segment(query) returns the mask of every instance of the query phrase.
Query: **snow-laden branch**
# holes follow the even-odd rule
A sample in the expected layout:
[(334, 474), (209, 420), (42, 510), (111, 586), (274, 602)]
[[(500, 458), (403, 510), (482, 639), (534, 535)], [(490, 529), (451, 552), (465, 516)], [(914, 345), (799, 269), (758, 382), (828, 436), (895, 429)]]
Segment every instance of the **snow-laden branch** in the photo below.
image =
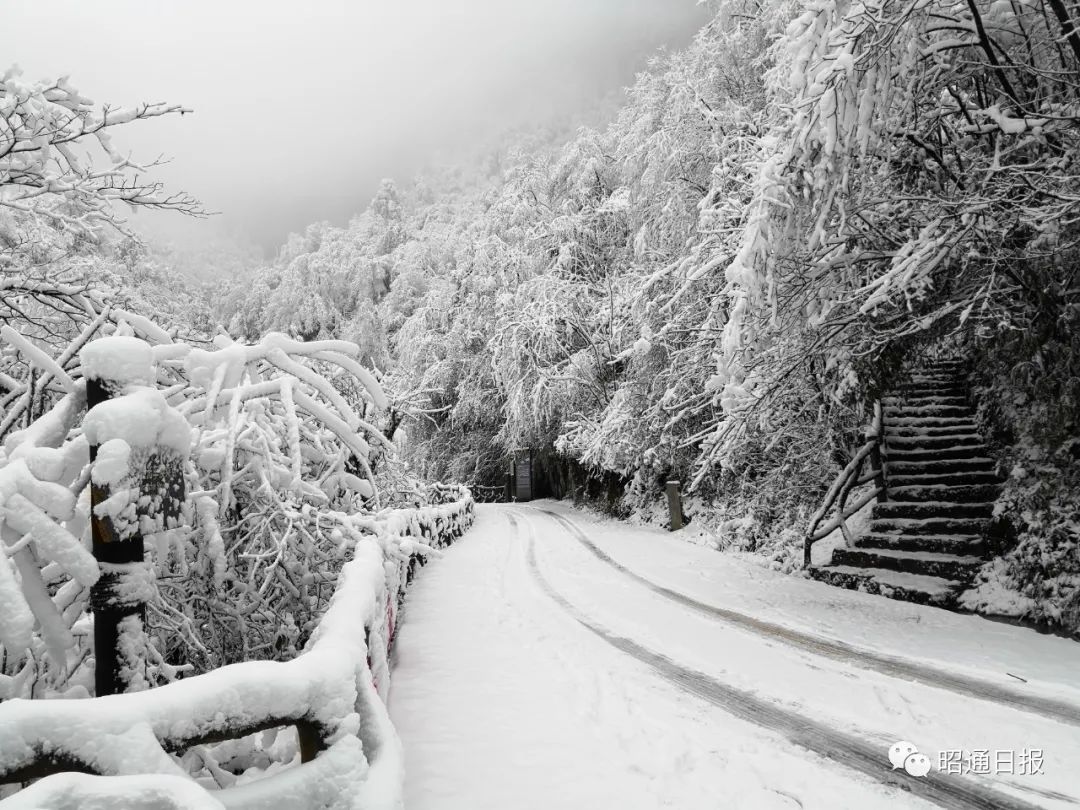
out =
[[(49, 221), (64, 231), (87, 235), (104, 224), (124, 231), (124, 226), (113, 205), (118, 202), (131, 206), (173, 210), (199, 217), (205, 213), (196, 200), (185, 193), (168, 193), (160, 182), (145, 179), (146, 173), (162, 161), (138, 164), (112, 144), (111, 129), (140, 120), (192, 112), (181, 105), (146, 103), (130, 108), (95, 107), (63, 78), (55, 82), (25, 83), (16, 67), (0, 76), (0, 208)], [(95, 162), (91, 147), (107, 165), (102, 167)]]

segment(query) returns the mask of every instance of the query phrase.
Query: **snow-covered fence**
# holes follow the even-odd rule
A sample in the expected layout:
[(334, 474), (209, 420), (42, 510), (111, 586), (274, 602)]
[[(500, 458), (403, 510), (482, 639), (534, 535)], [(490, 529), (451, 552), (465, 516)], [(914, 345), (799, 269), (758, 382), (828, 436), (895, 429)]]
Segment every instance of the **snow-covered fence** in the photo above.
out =
[[(804, 540), (804, 568), (811, 566), (812, 545), (839, 528), (847, 544), (852, 545), (853, 539), (845, 522), (872, 500), (883, 500), (886, 493), (885, 466), (883, 456), (884, 441), (882, 408), (880, 402), (875, 402), (873, 423), (866, 431), (866, 440), (831, 486), (818, 510), (812, 518)], [(872, 481), (876, 485), (851, 505), (846, 501), (853, 490)], [(835, 509), (835, 516), (822, 525), (831, 509)]]
[[(464, 531), (472, 517), (473, 499), (462, 487), (417, 487), (376, 425), (388, 406), (376, 378), (358, 364), (359, 346), (343, 341), (300, 342), (275, 333), (250, 346), (222, 336), (201, 348), (177, 342), (146, 319), (124, 312), (114, 321), (103, 312), (57, 356), (9, 327), (0, 328), (5, 374), (0, 409), (0, 792), (4, 807), (84, 807), (96, 803), (119, 807), (395, 807), (400, 805), (400, 750), (382, 700), (389, 681), (388, 651), (405, 587), (423, 558)], [(89, 633), (110, 628), (124, 643), (144, 637), (146, 656), (119, 656), (144, 678), (119, 678), (126, 692), (89, 697), (97, 668), (122, 673), (103, 654), (112, 642), (89, 644)], [(140, 616), (150, 603), (142, 634), (127, 632)], [(31, 779), (41, 780), (20, 792), (15, 787)]]
[(509, 487), (505, 484), (500, 486), (488, 486), (470, 485), (470, 488), (477, 502), (482, 503), (490, 503), (505, 502), (509, 500)]
[[(458, 497), (450, 502), (351, 517), (348, 526), (353, 555), (343, 568), (329, 606), (302, 655), (288, 662), (259, 661), (235, 664), (147, 691), (82, 700), (52, 701), (11, 700), (0, 705), (0, 784), (45, 777), (5, 802), (5, 807), (47, 808), (76, 807), (91, 796), (115, 799), (113, 807), (230, 808), (266, 807), (379, 809), (399, 807), (402, 765), (400, 746), (383, 701), (388, 684), (389, 652), (401, 599), (418, 561), (462, 534), (473, 519), (473, 501), (467, 490), (443, 488), (440, 492)], [(299, 731), (292, 758), (301, 763), (249, 782), (211, 790), (192, 780), (173, 752), (293, 725)]]
[(450, 503), (461, 499), (468, 490), (460, 485), (448, 485), (440, 483), (433, 483), (428, 488), (427, 498), (429, 502), (434, 504), (445, 503)]

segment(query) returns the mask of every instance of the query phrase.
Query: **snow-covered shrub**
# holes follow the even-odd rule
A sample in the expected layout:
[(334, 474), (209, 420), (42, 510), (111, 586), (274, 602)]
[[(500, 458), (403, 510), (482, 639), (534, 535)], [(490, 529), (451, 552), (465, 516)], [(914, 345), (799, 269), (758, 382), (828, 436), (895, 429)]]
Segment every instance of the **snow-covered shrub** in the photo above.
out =
[[(1048, 282), (1038, 305), (1018, 309), (1013, 317), (998, 324), (998, 331), (985, 336), (976, 370), (979, 383), (979, 415), (985, 433), (990, 436), (1001, 459), (1005, 483), (995, 508), (995, 553), (1003, 555), (981, 570), (973, 589), (963, 595), (963, 604), (971, 609), (1025, 619), (1074, 636), (1080, 634), (1080, 382), (1080, 302), (1077, 292)], [(1043, 272), (1055, 275), (1052, 265)]]
[[(96, 341), (78, 341), (57, 360), (7, 327), (3, 338), (32, 369), (3, 416), (16, 414), (31, 392), (57, 404), (25, 430), (8, 431), (0, 457), (0, 498), (22, 506), (3, 521), (7, 554), (0, 556), (0, 584), (4, 592), (2, 679), (3, 696), (42, 696), (65, 690), (87, 690), (86, 589), (96, 578), (96, 565), (89, 555), (89, 480), (121, 483), (134, 456), (131, 432), (140, 429), (139, 415), (170, 414), (170, 443), (180, 443), (187, 497), (176, 525), (143, 525), (159, 598), (151, 599), (149, 681), (170, 680), (182, 669), (208, 670), (229, 662), (255, 658), (290, 659), (306, 642), (333, 591), (336, 575), (358, 535), (351, 519), (402, 503), (422, 503), (424, 495), (392, 458), (392, 447), (373, 423), (386, 408), (385, 396), (373, 376), (356, 361), (357, 346), (341, 341), (302, 343), (274, 333), (253, 345), (236, 344), (223, 337), (208, 349), (177, 342), (147, 320), (123, 312), (118, 327), (105, 317), (94, 320), (98, 329), (115, 335)], [(133, 353), (144, 355), (150, 379), (99, 406), (82, 422), (87, 362), (122, 365)], [(87, 465), (88, 440), (102, 443), (93, 472)], [(127, 507), (116, 502), (113, 517), (125, 516)], [(146, 341), (128, 336), (137, 330)], [(17, 420), (5, 417), (8, 430)]]
[(972, 589), (962, 596), (962, 605), (983, 613), (1016, 617), (1080, 637), (1080, 467), (1077, 456), (1080, 451), (1080, 441), (1073, 438), (1055, 452), (1031, 445), (1013, 447), (1010, 457), (1015, 461), (995, 510), (996, 517), (1007, 519), (1014, 529), (1015, 536), (1007, 538), (998, 548), (1005, 555), (995, 559), (981, 571)]

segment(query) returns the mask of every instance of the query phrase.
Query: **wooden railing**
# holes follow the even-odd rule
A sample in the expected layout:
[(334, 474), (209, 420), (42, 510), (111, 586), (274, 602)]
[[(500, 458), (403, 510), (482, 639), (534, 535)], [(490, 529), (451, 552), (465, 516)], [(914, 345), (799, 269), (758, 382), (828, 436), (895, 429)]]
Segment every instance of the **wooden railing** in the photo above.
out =
[[(886, 466), (882, 406), (878, 400), (874, 405), (874, 415), (872, 424), (866, 431), (866, 440), (834, 482), (811, 521), (804, 539), (804, 567), (811, 566), (811, 552), (813, 544), (839, 528), (847, 545), (852, 546), (854, 541), (846, 521), (873, 500), (884, 501), (887, 495)], [(847, 502), (853, 490), (872, 481), (876, 485), (851, 504)], [(825, 521), (830, 514), (834, 516)]]
[(469, 487), (477, 503), (496, 503), (508, 501), (508, 488), (505, 484), (500, 486), (492, 486), (472, 485), (472, 483)]
[[(235, 664), (148, 691), (77, 700), (9, 700), (0, 705), (0, 785), (41, 779), (17, 795), (33, 807), (68, 806), (82, 784), (99, 799), (112, 783), (86, 784), (67, 771), (109, 777), (154, 774), (186, 795), (202, 791), (170, 755), (199, 745), (236, 739), (264, 730), (295, 726), (301, 763), (250, 784), (205, 793), (207, 807), (218, 806), (213, 797), (230, 807), (246, 807), (253, 794), (276, 797), (281, 807), (394, 807), (392, 782), (401, 775), (400, 748), (383, 701), (388, 684), (389, 652), (401, 600), (418, 562), (432, 549), (446, 546), (469, 527), (474, 513), (472, 497), (465, 488), (439, 488), (445, 503), (356, 517), (352, 528), (363, 535), (341, 573), (331, 602), (303, 654), (288, 662), (255, 661)], [(362, 805), (353, 803), (370, 790), (373, 797)], [(117, 796), (124, 794), (124, 779), (115, 780)], [(343, 792), (340, 801), (327, 790)]]

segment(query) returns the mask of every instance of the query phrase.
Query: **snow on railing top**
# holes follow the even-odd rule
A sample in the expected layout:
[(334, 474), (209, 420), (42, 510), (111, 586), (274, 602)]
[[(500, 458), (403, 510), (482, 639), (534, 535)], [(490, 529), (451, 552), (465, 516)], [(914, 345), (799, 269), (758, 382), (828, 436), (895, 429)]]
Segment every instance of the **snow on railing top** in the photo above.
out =
[[(256, 807), (271, 799), (276, 806), (333, 808), (360, 807), (375, 809), (401, 807), (402, 764), (400, 746), (379, 693), (388, 672), (388, 653), (397, 607), (416, 561), (461, 534), (472, 520), (473, 504), (467, 490), (457, 490), (462, 497), (451, 503), (351, 517), (345, 524), (354, 553), (341, 572), (331, 603), (303, 653), (291, 662), (244, 662), (148, 691), (80, 701), (9, 701), (0, 705), (0, 783), (52, 774), (8, 800), (11, 807), (68, 807), (81, 798), (109, 796), (115, 807)], [(300, 731), (300, 765), (247, 784), (236, 784), (215, 794), (197, 785), (169, 752), (293, 724)], [(106, 779), (77, 778), (63, 770), (122, 777)], [(159, 774), (153, 788), (136, 774)]]

